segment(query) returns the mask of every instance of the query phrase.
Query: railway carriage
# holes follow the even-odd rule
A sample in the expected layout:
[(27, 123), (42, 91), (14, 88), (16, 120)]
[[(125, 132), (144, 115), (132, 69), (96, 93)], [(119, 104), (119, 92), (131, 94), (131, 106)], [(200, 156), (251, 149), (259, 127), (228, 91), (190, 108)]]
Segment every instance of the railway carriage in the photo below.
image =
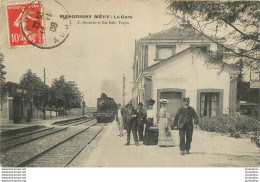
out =
[(100, 98), (97, 99), (97, 112), (94, 113), (95, 118), (96, 118), (98, 123), (103, 123), (112, 122), (114, 119), (116, 114), (117, 108), (117, 106), (113, 98), (108, 97), (105, 93), (102, 93)]

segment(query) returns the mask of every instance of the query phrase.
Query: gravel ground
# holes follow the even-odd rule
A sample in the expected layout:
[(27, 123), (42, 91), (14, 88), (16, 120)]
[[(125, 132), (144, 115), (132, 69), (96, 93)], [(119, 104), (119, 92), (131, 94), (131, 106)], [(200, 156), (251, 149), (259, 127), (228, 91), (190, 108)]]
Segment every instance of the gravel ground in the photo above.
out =
[(77, 126), (91, 126), (97, 123), (98, 122), (94, 119), (95, 120), (92, 120), (88, 122), (83, 123)]
[(93, 137), (102, 130), (102, 126), (95, 126), (91, 127), (87, 130), (74, 137), (51, 150), (47, 152), (31, 162), (31, 163), (25, 166), (29, 167), (64, 167), (83, 147), (93, 139)]
[(0, 153), (0, 158), (1, 166), (6, 167), (15, 166), (31, 158), (31, 157), (36, 155), (59, 143), (72, 136), (86, 129), (86, 127), (70, 127), (64, 131), (53, 134), (45, 137), (38, 140), (35, 140), (30, 142), (10, 149), (4, 152)]
[(131, 144), (128, 146), (124, 146), (126, 140), (126, 136), (124, 133), (123, 137), (118, 137), (118, 127), (116, 122), (114, 122), (103, 135), (95, 149), (87, 159), (82, 159), (84, 164), (83, 167), (256, 167), (260, 165), (260, 149), (247, 138), (239, 138), (239, 139), (220, 134), (207, 132), (199, 130), (194, 130), (191, 151), (190, 155), (179, 155), (179, 132), (175, 130), (173, 132), (173, 139), (176, 145), (173, 147), (159, 147), (155, 145), (144, 145), (140, 142), (138, 147), (133, 144), (133, 136), (131, 133)]
[[(67, 127), (74, 126), (81, 126), (82, 125), (90, 122), (94, 124), (93, 122), (97, 122), (96, 121), (92, 119), (93, 120), (87, 119), (83, 119), (85, 120), (80, 120), (75, 122), (69, 123), (63, 126), (69, 126)], [(90, 125), (86, 125), (89, 126), (93, 124), (88, 124)]]
[(102, 131), (98, 134), (98, 136), (93, 139), (91, 143), (86, 146), (77, 156), (67, 167), (83, 167), (85, 161), (91, 154), (97, 145), (99, 141), (102, 137), (104, 133), (111, 125), (111, 123), (110, 123), (105, 126), (104, 126)]
[(29, 164), (28, 163), (27, 167), (64, 167), (82, 148), (83, 147), (99, 132), (103, 129), (99, 126), (94, 126), (76, 136), (60, 145), (49, 151), (43, 155), (34, 160)]
[(74, 123), (80, 122), (86, 120), (87, 120), (87, 118), (83, 118), (81, 119), (69, 121), (64, 121), (61, 123), (57, 123), (52, 125), (64, 126), (67, 125), (65, 126), (70, 125)]
[(27, 142), (38, 138), (43, 137), (47, 135), (51, 135), (50, 134), (64, 130), (66, 128), (52, 128), (52, 129), (41, 131), (36, 132), (38, 133), (33, 133), (29, 135), (23, 136), (21, 136), (21, 137), (6, 141), (2, 142), (1, 143), (1, 148), (0, 150), (2, 151), (14, 146), (21, 144), (25, 142)]

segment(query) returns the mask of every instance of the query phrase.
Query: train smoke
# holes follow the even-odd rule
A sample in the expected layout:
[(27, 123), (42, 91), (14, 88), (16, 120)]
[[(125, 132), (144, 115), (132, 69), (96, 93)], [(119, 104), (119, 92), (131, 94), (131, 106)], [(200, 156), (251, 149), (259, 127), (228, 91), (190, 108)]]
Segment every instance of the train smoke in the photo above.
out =
[(102, 93), (106, 93), (108, 97), (114, 98), (114, 99), (116, 103), (120, 103), (121, 101), (121, 95), (122, 95), (120, 91), (121, 91), (119, 86), (112, 80), (108, 79), (104, 80), (103, 80), (101, 84), (100, 91)]

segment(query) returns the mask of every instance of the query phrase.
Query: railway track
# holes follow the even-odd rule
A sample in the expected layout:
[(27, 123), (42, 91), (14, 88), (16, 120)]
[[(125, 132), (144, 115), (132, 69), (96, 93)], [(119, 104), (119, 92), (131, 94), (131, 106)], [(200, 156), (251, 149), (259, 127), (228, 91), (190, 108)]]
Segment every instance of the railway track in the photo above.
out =
[(68, 129), (66, 128), (56, 128), (52, 127), (54, 128), (49, 128), (44, 130), (38, 131), (36, 131), (32, 133), (17, 137), (9, 139), (10, 140), (5, 140), (1, 142), (0, 151), (0, 152), (5, 151), (14, 147), (30, 142), (34, 140), (36, 140), (43, 137), (56, 133)]
[(85, 118), (77, 120), (70, 121), (65, 123), (56, 124), (56, 125), (61, 126), (69, 126), (67, 127), (71, 126), (75, 126), (83, 124), (92, 120), (93, 120), (92, 116), (91, 118)]
[(104, 124), (103, 126), (99, 125), (100, 126), (93, 126), (70, 139), (49, 150), (44, 152), (35, 158), (33, 158), (18, 166), (23, 167), (64, 167), (68, 166), (85, 147), (103, 130)]
[(40, 132), (51, 129), (52, 128), (54, 128), (52, 127), (50, 128), (45, 128), (39, 129), (32, 131), (20, 133), (15, 134), (11, 136), (2, 137), (0, 138), (0, 142), (3, 142), (14, 139), (28, 135), (29, 135)]
[(63, 128), (64, 130), (60, 132), (57, 132), (51, 135), (47, 135), (43, 137), (35, 139), (17, 146), (12, 147), (7, 150), (2, 151), (0, 154), (0, 161), (2, 166), (16, 166), (14, 167), (30, 166), (39, 167), (37, 166), (46, 167), (63, 167), (68, 165), (80, 152), (87, 145), (101, 132), (103, 128), (106, 124), (95, 123), (97, 121), (92, 121), (86, 126), (82, 125), (73, 127), (69, 127)]
[(46, 128), (30, 132), (16, 135), (11, 137), (7, 137), (3, 139), (1, 139), (0, 152), (2, 152), (14, 147), (27, 143), (52, 134), (65, 130), (68, 127), (75, 126), (87, 123), (87, 122), (91, 122), (91, 119), (93, 122), (93, 118), (90, 118), (86, 119), (82, 119), (70, 122), (68, 124), (64, 123), (61, 125), (58, 126), (64, 126), (66, 127), (58, 128), (53, 127), (49, 128)]

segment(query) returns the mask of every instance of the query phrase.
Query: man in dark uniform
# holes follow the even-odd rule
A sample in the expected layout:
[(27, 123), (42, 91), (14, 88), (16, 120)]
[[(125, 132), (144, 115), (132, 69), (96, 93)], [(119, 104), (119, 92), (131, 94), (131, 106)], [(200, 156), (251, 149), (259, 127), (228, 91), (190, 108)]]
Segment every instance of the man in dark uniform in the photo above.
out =
[(127, 137), (127, 143), (124, 145), (130, 145), (130, 135), (131, 131), (132, 131), (135, 143), (135, 145), (139, 146), (139, 143), (137, 133), (137, 113), (136, 108), (135, 110), (133, 106), (130, 102), (130, 104), (128, 104), (128, 108), (126, 114), (126, 121)]
[(123, 118), (123, 129), (126, 129), (126, 117), (128, 106), (127, 104), (125, 107), (123, 107), (121, 111), (123, 112), (121, 113)]
[[(185, 155), (185, 151), (186, 149), (186, 154), (189, 154), (190, 152), (191, 144), (192, 140), (193, 128), (193, 118), (194, 120), (194, 124), (198, 126), (199, 120), (195, 111), (194, 108), (193, 108), (189, 106), (190, 100), (189, 98), (183, 98), (184, 106), (179, 109), (174, 119), (174, 124), (175, 128), (177, 126), (179, 130), (180, 143), (179, 148), (180, 146), (180, 154)], [(185, 134), (186, 136), (186, 142), (185, 139)]]
[(138, 115), (137, 119), (138, 125), (138, 132), (139, 140), (142, 141), (143, 141), (143, 137), (144, 125), (146, 118), (146, 113), (144, 109), (143, 108), (143, 104), (140, 102), (138, 105), (138, 109), (137, 111)]

